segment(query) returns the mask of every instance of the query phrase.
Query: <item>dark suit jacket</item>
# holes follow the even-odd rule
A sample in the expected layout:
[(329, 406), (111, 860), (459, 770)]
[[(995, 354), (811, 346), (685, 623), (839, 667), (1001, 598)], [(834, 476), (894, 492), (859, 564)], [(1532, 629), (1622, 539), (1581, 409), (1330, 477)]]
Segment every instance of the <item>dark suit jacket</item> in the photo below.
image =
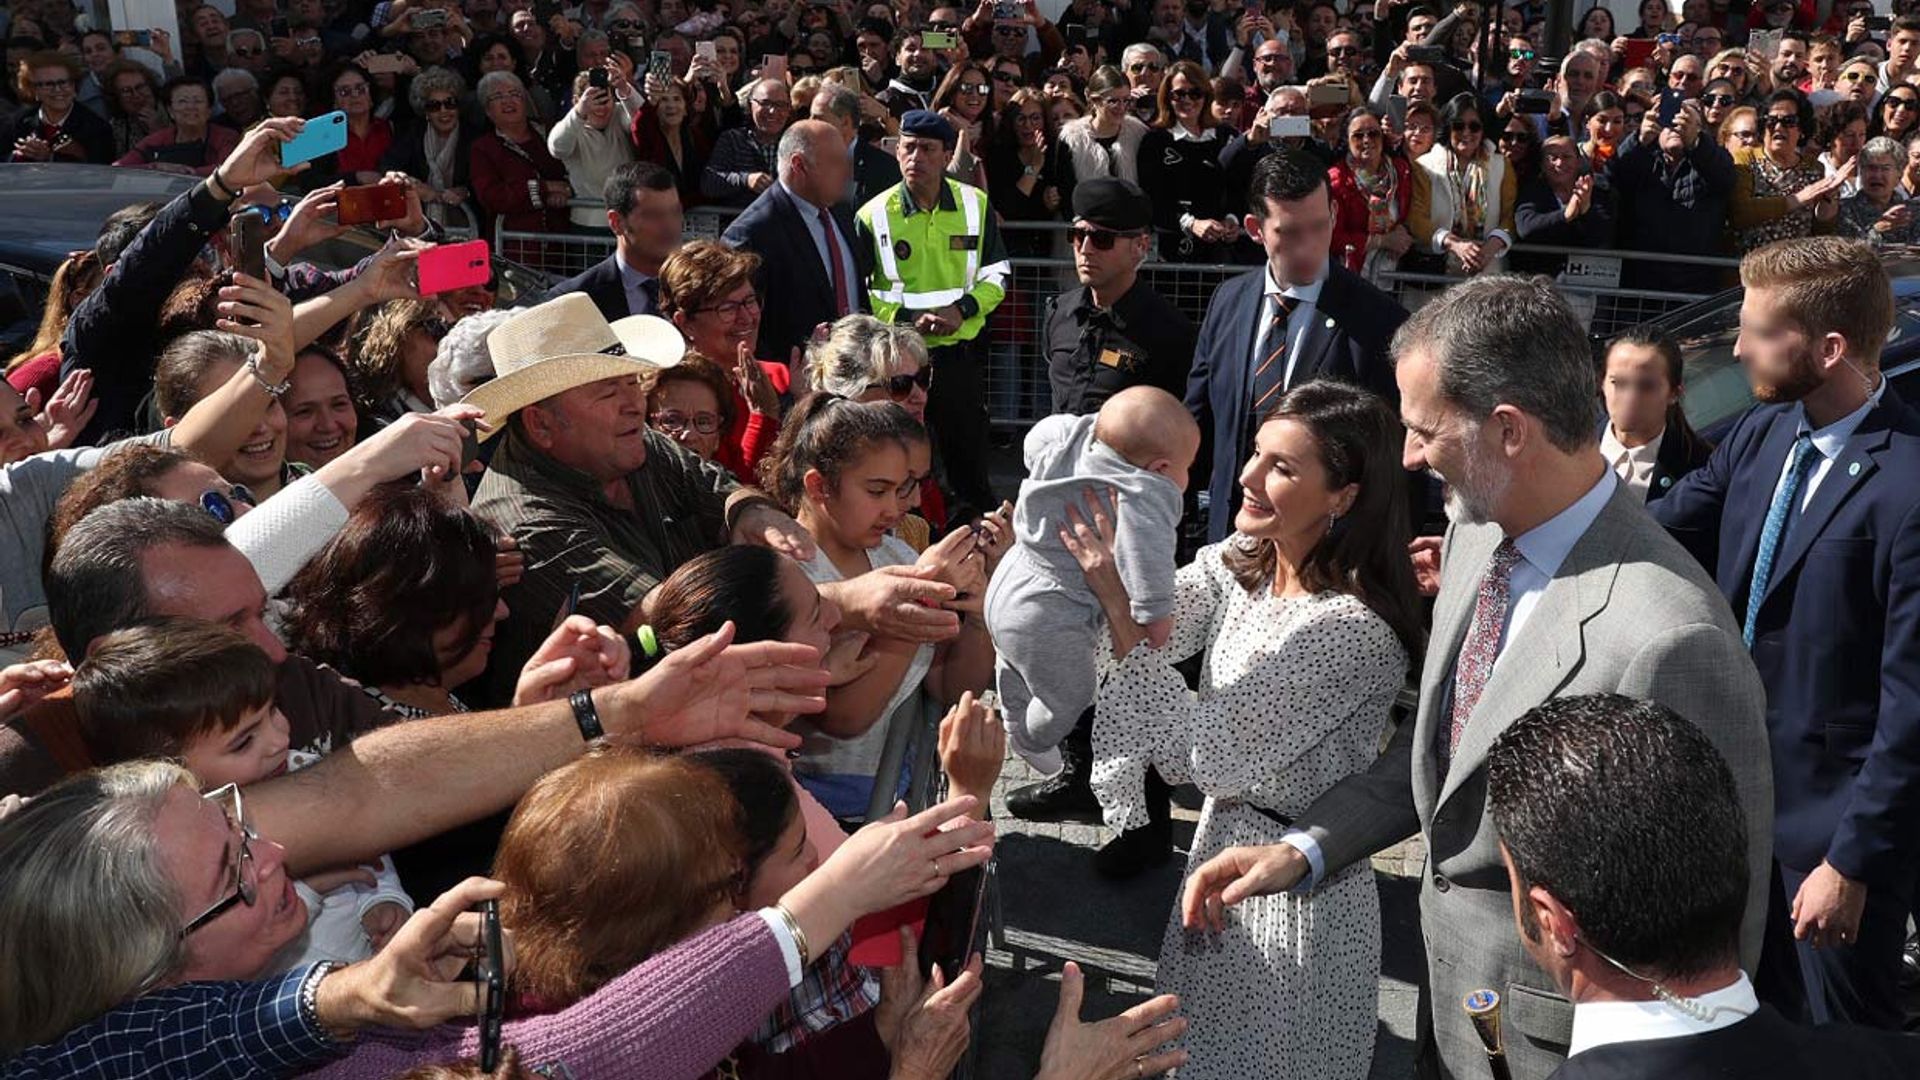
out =
[[(1661, 444), (1644, 500), (1650, 504), (1664, 496), (1684, 477), (1707, 463), (1714, 447), (1696, 433), (1691, 439), (1683, 439), (1670, 422)], [(1597, 430), (1603, 437), (1606, 433), (1609, 421), (1602, 419)]]
[(874, 197), (901, 182), (902, 177), (896, 159), (881, 148), (861, 138), (855, 144), (853, 157), (855, 194), (853, 202), (856, 207), (861, 206)]
[[(1809, 872), (1824, 858), (1843, 874), (1878, 888), (1896, 884), (1904, 895), (1920, 851), (1920, 694), (1920, 491), (1920, 416), (1888, 386), (1878, 406), (1867, 414), (1784, 538), (1759, 610), (1752, 655), (1766, 688), (1776, 790), (1775, 855), (1786, 867)], [(1796, 430), (1799, 411), (1790, 405), (1755, 406), (1739, 419), (1709, 460), (1648, 509), (1711, 571), (1739, 621), (1744, 619), (1762, 528)]]
[(1736, 1080), (1799, 1080), (1838, 1072), (1853, 1080), (1905, 1080), (1920, 1074), (1920, 1037), (1836, 1024), (1810, 1028), (1792, 1024), (1764, 1003), (1753, 1016), (1714, 1032), (1677, 1038), (1617, 1043), (1595, 1047), (1567, 1060), (1549, 1080)]
[[(1240, 500), (1239, 474), (1246, 461), (1253, 434), (1250, 412), (1251, 351), (1257, 327), (1264, 314), (1265, 266), (1222, 283), (1214, 292), (1200, 330), (1186, 400), (1201, 428), (1204, 443), (1195, 465), (1195, 482), (1210, 491), (1209, 542), (1226, 537)], [(1302, 341), (1291, 387), (1320, 377), (1361, 385), (1381, 395), (1397, 411), (1398, 393), (1389, 356), (1390, 339), (1408, 314), (1398, 303), (1356, 274), (1331, 264), (1328, 277)]]
[[(782, 301), (763, 305), (757, 349), (759, 357), (776, 361), (786, 359), (794, 347), (803, 347), (817, 324), (834, 321), (837, 315), (833, 282), (803, 217), (804, 212), (783, 184), (775, 183), (760, 194), (726, 229), (721, 238), (732, 247), (755, 252), (762, 258), (757, 285), (764, 298), (776, 284)], [(867, 310), (865, 284), (873, 269), (871, 246), (859, 241), (853, 208), (842, 202), (829, 209), (839, 228), (840, 242), (851, 256), (855, 273), (848, 285), (853, 312)]]
[(568, 293), (586, 292), (609, 322), (635, 314), (631, 311), (615, 253), (578, 275), (560, 282), (540, 298), (541, 303)]

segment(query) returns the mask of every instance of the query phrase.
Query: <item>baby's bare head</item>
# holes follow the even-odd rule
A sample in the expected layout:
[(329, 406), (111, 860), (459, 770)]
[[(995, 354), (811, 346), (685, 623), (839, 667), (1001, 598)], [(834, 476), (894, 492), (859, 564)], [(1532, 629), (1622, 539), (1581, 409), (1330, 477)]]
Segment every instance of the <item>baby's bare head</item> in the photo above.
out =
[(1198, 425), (1183, 403), (1165, 390), (1150, 386), (1133, 386), (1114, 395), (1098, 411), (1094, 436), (1133, 465), (1166, 475), (1184, 487), (1186, 476), (1202, 442)]

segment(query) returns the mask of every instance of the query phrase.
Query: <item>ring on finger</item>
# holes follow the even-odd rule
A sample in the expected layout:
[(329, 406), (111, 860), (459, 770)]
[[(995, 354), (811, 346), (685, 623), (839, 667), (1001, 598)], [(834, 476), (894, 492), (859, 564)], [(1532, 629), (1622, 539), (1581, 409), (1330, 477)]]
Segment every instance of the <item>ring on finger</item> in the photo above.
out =
[(938, 857), (935, 857), (929, 860), (935, 877), (941, 877), (942, 873), (938, 864)]

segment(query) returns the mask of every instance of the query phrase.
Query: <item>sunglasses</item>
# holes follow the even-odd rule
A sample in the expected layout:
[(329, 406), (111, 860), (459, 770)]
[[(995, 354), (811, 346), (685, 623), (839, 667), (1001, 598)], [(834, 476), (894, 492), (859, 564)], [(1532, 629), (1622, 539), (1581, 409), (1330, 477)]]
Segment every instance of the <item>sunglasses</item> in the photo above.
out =
[(424, 104), (424, 110), (430, 113), (457, 110), (458, 106), (457, 101), (450, 99), (427, 100)]
[(1464, 121), (1455, 121), (1449, 125), (1451, 131), (1458, 132), (1479, 133), (1483, 131), (1483, 125), (1478, 120), (1466, 120)]
[(1140, 62), (1129, 65), (1128, 70), (1131, 73), (1158, 72), (1165, 70), (1165, 65), (1160, 63), (1150, 62)]
[(982, 82), (974, 83), (959, 83), (956, 88), (959, 93), (978, 95), (986, 95), (990, 89), (990, 84)]
[(1789, 128), (1797, 129), (1800, 125), (1799, 117), (1790, 115), (1769, 115), (1764, 120), (1765, 127), (1771, 130)]
[(1756, 130), (1752, 129), (1736, 129), (1729, 133), (1730, 137), (1744, 143), (1751, 143), (1758, 141), (1758, 134)]
[(1510, 50), (1510, 58), (1515, 60), (1530, 61), (1535, 59), (1535, 52), (1531, 50), (1518, 49)]
[(234, 484), (227, 493), (210, 489), (201, 494), (198, 503), (201, 508), (223, 526), (232, 524), (239, 514), (235, 506), (236, 502), (250, 508), (256, 505), (256, 501), (250, 490), (243, 485)]
[(1503, 130), (1498, 135), (1500, 142), (1519, 141), (1524, 141), (1527, 137), (1527, 133), (1519, 131), (1507, 131)]
[(917, 372), (911, 375), (894, 375), (882, 380), (869, 383), (865, 389), (884, 389), (894, 400), (905, 400), (911, 396), (913, 390), (916, 386), (923, 391), (929, 390), (933, 377), (933, 369), (930, 365), (921, 367)]
[(1021, 76), (1015, 73), (1001, 72), (994, 72), (990, 77), (996, 82), (1004, 84), (1018, 84), (1021, 80)]
[(1070, 243), (1076, 248), (1090, 244), (1096, 250), (1105, 251), (1112, 250), (1118, 240), (1137, 238), (1146, 234), (1141, 230), (1121, 231), (1075, 227), (1068, 231)]
[(1839, 79), (1852, 83), (1857, 83), (1876, 78), (1875, 74), (1871, 72), (1851, 71), (1842, 74)]
[(1702, 97), (1702, 103), (1709, 107), (1724, 107), (1731, 106), (1736, 103), (1736, 99), (1733, 95), (1725, 94), (1709, 94)]
[(1889, 111), (1897, 109), (1913, 110), (1920, 107), (1920, 99), (1916, 99), (1901, 97), (1890, 97), (1885, 101), (1885, 106)]
[(1379, 128), (1355, 129), (1349, 135), (1350, 141), (1377, 141), (1384, 136)]
[(1206, 100), (1208, 96), (1206, 91), (1194, 88), (1173, 89), (1168, 96), (1177, 100), (1201, 101)]

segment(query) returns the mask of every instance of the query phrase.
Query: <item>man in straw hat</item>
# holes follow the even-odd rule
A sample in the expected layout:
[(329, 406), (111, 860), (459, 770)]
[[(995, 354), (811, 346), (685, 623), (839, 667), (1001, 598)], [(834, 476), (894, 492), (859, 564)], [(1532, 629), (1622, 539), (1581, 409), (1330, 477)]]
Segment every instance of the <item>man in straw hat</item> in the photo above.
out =
[(527, 562), (524, 578), (502, 594), (511, 613), (499, 628), (492, 674), (502, 680), (494, 689), (510, 695), (512, 675), (546, 635), (578, 586), (578, 611), (603, 624), (622, 626), (643, 596), (684, 561), (730, 542), (762, 543), (799, 558), (812, 557), (812, 541), (800, 526), (757, 491), (739, 486), (727, 469), (701, 460), (646, 425), (646, 397), (637, 377), (678, 363), (686, 345), (671, 323), (653, 316), (631, 316), (609, 324), (588, 296), (574, 292), (517, 313), (492, 331), (487, 340), (496, 376), (463, 399), (487, 410), (480, 438), (502, 437), (473, 501), (473, 511), (514, 537)]

